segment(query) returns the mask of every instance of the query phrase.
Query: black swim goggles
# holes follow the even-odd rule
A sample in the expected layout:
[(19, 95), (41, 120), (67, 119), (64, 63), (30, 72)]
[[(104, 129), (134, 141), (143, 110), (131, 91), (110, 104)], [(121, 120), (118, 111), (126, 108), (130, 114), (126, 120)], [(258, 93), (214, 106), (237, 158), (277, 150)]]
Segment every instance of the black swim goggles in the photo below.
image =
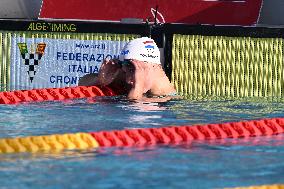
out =
[(126, 59), (122, 61), (118, 61), (118, 63), (121, 67), (125, 65), (126, 66), (132, 65), (131, 60), (130, 59)]

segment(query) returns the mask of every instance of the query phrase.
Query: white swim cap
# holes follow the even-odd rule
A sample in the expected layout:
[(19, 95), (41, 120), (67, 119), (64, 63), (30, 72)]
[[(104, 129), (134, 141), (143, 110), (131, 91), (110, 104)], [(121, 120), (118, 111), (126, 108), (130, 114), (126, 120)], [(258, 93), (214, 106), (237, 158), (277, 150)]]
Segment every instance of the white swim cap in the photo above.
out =
[(126, 44), (121, 52), (120, 56), (120, 60), (122, 61), (125, 59), (135, 59), (140, 61), (144, 61), (157, 64), (161, 64), (160, 59), (160, 52), (158, 47), (154, 41), (153, 39), (146, 37), (141, 37), (143, 38), (139, 38), (132, 40)]

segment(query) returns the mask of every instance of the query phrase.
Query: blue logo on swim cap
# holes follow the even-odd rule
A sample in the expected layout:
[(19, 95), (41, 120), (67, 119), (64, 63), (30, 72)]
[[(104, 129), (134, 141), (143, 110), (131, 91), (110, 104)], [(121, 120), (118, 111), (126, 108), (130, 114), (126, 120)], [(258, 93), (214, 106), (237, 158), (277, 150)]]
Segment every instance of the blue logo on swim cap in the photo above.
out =
[(129, 50), (123, 50), (122, 52), (121, 50), (121, 55), (125, 55), (130, 53)]
[(149, 49), (150, 48), (154, 49), (154, 46), (150, 45), (148, 45), (144, 47)]

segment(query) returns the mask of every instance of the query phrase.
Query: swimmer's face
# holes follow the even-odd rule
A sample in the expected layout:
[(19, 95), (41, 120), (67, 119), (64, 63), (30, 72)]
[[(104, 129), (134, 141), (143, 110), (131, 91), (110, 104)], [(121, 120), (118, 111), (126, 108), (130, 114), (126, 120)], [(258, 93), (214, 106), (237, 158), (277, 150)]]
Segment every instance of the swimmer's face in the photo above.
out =
[(125, 60), (121, 62), (122, 68), (122, 69), (126, 74), (126, 83), (130, 84), (131, 85), (135, 84), (134, 83), (135, 68), (131, 61), (132, 60)]

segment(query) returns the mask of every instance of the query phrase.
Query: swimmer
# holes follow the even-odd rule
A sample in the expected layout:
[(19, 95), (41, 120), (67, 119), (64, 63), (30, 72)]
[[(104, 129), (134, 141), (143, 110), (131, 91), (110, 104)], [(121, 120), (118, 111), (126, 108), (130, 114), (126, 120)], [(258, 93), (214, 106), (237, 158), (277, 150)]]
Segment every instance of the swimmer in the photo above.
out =
[(175, 96), (176, 92), (174, 86), (170, 82), (163, 69), (160, 60), (160, 51), (153, 39), (146, 37), (141, 37), (133, 40), (127, 43), (120, 54), (120, 59), (104, 60), (98, 74), (90, 74), (86, 75), (79, 81), (79, 85), (89, 86), (93, 85), (104, 86), (108, 86), (115, 91), (119, 91), (120, 94), (127, 94), (128, 99), (147, 101), (147, 98), (153, 98), (162, 96), (167, 97)]

